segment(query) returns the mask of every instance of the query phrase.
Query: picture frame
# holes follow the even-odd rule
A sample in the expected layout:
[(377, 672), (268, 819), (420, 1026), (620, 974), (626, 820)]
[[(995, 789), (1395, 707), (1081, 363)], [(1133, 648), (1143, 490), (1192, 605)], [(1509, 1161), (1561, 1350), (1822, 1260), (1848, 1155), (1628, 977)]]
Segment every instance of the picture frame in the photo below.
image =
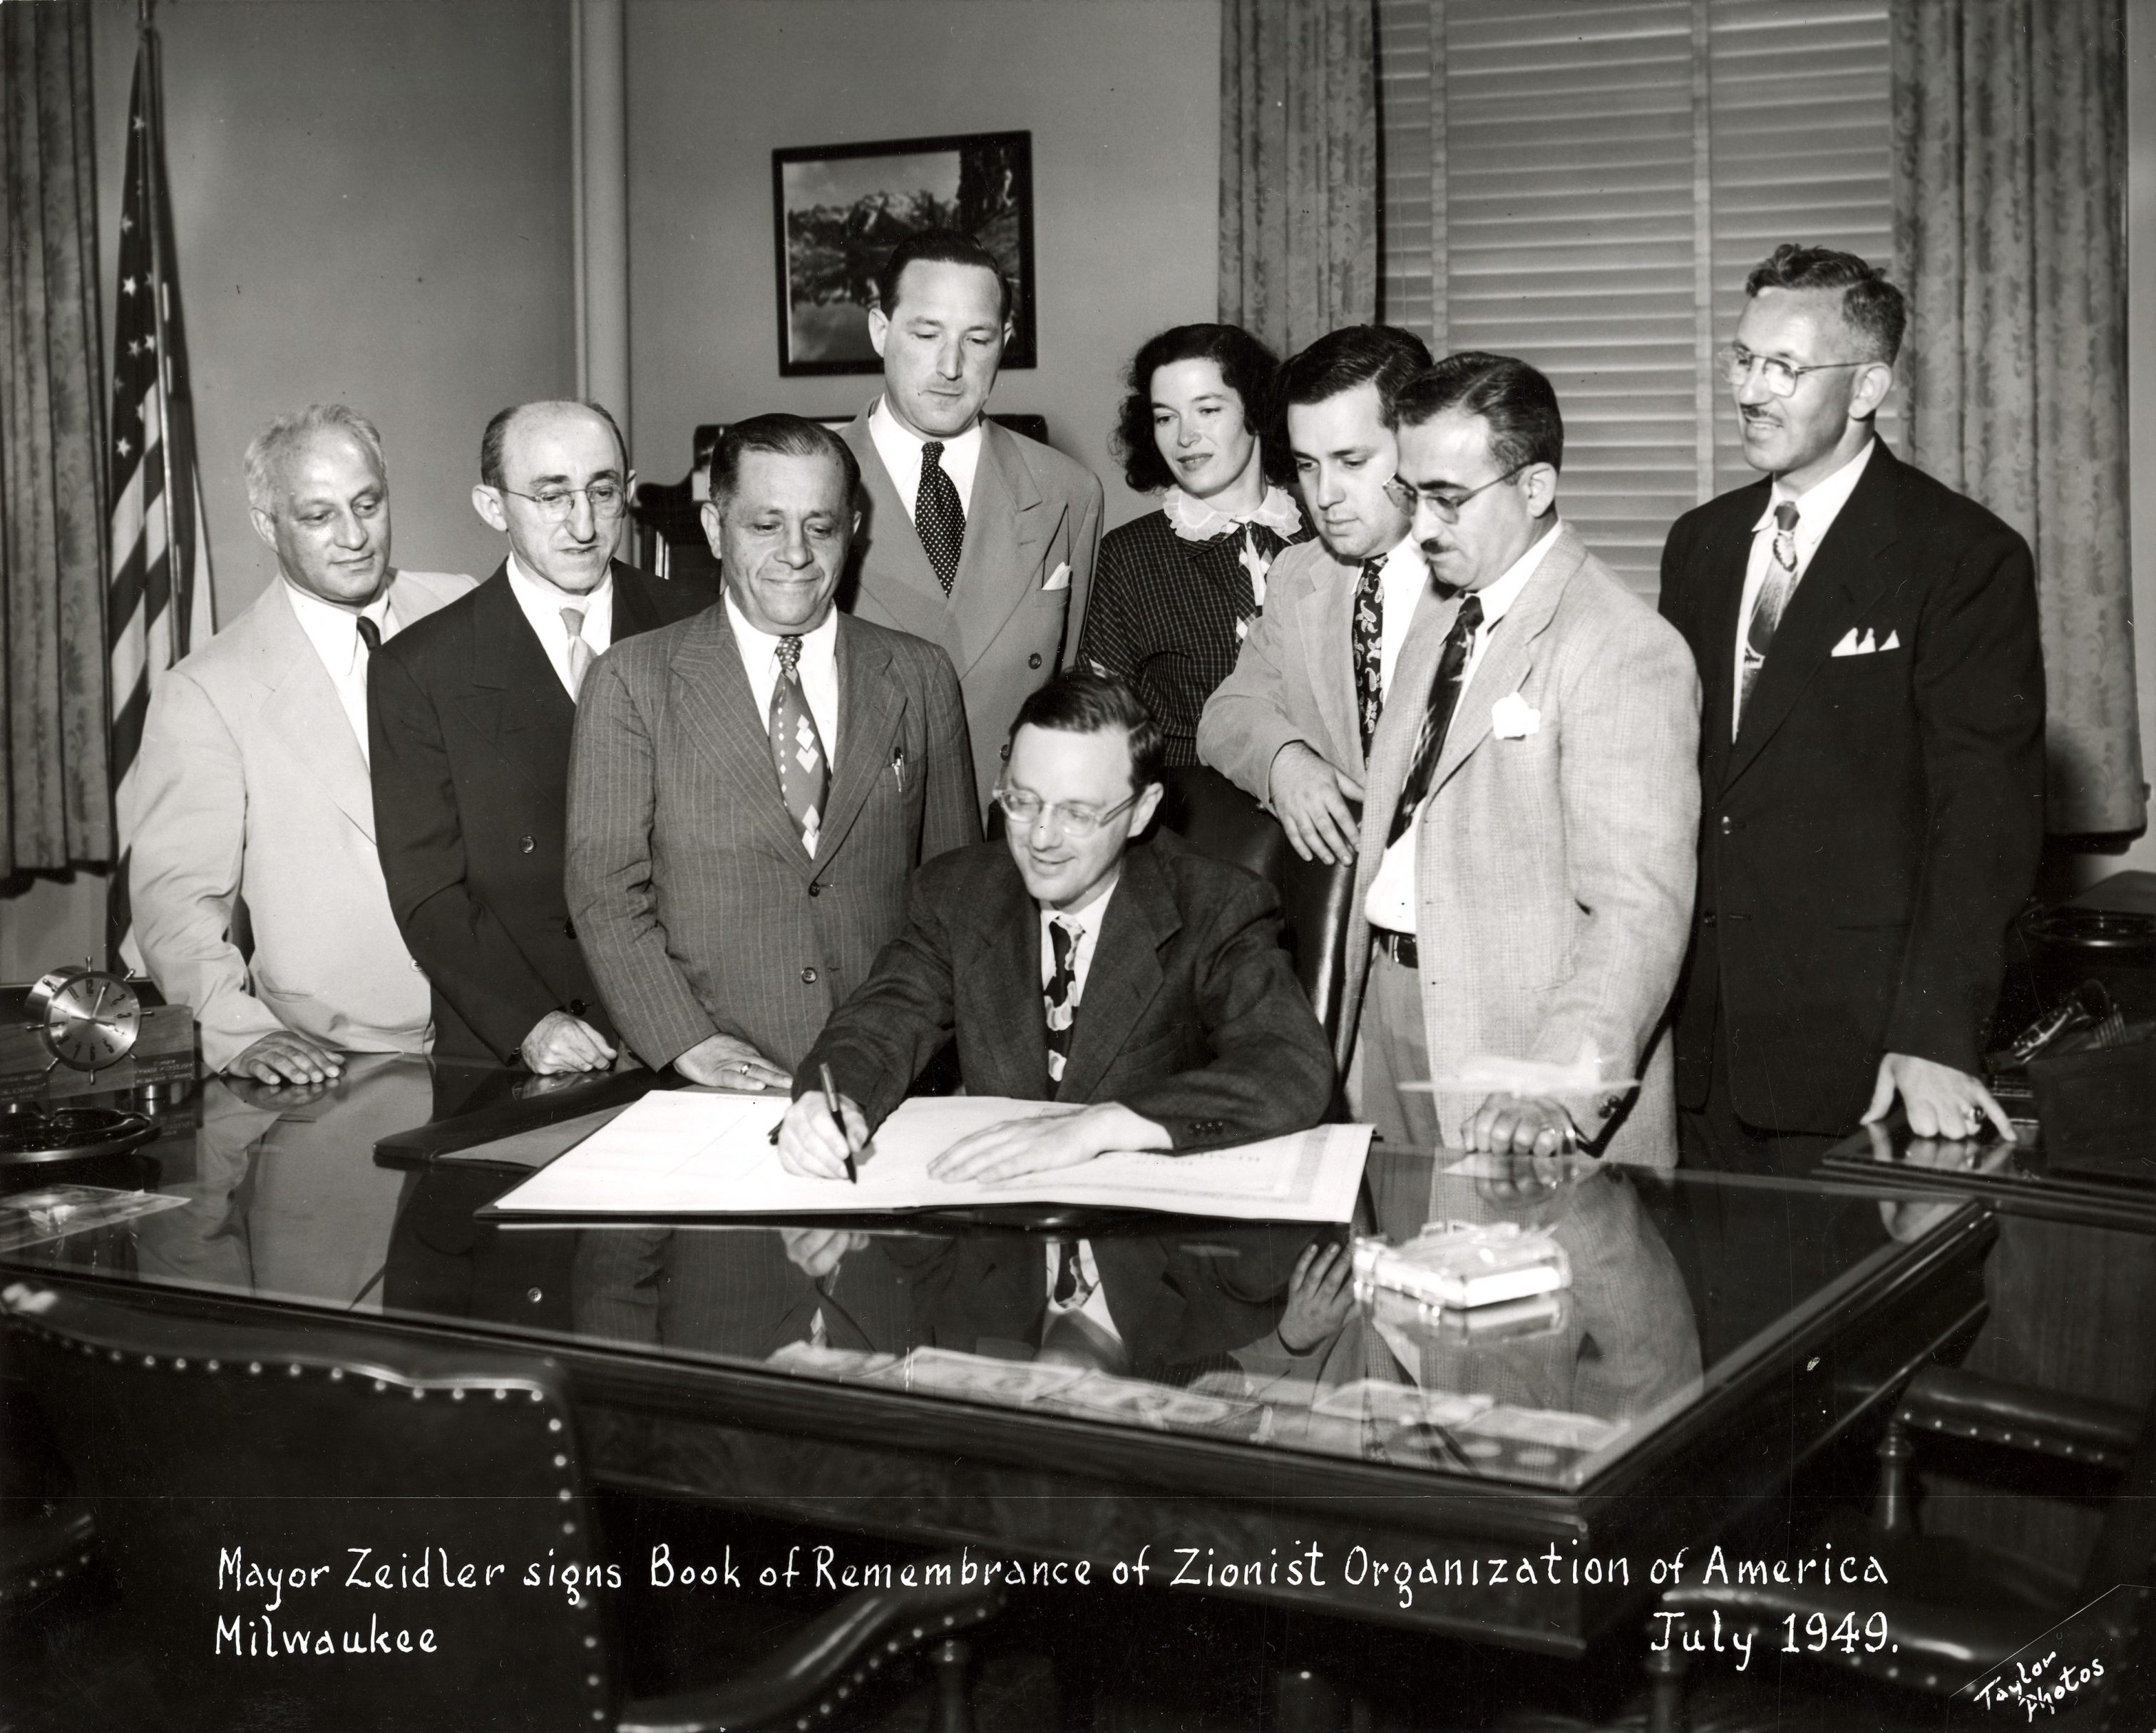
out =
[(867, 316), (875, 300), (875, 276), (899, 241), (926, 227), (955, 227), (975, 236), (1001, 262), (1011, 290), (1011, 331), (1000, 362), (1005, 371), (1037, 366), (1030, 132), (1021, 131), (776, 149), (772, 152), (779, 372), (782, 377), (879, 373), (882, 366), (870, 341)]

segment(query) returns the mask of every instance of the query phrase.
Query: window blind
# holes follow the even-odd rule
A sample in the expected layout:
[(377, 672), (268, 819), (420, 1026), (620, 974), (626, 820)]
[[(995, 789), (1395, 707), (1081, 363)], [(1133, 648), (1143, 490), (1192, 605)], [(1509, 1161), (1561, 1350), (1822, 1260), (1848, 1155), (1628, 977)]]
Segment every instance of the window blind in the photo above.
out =
[(1746, 272), (1782, 238), (1841, 246), (1885, 263), (1889, 241), (1887, 40), (1884, 0), (1825, 0), (1799, 8), (1767, 0), (1378, 0), (1379, 81), (1384, 167), (1382, 282), (1383, 316), (1424, 334), (1439, 351), (1479, 348), (1523, 356), (1551, 377), (1568, 424), (1562, 506), (1601, 557), (1642, 593), (1655, 592), (1661, 543), (1674, 517), (1712, 494), (1753, 478), (1735, 444), (1733, 416), (1712, 356), (1734, 329)]

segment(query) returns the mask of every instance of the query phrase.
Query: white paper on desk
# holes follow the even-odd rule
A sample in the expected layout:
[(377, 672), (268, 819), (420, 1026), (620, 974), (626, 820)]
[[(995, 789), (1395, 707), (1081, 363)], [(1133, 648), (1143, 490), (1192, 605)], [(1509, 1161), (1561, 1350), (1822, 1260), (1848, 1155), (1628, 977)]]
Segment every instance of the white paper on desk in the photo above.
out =
[(1225, 1150), (1183, 1155), (1111, 1153), (1081, 1166), (993, 1185), (939, 1181), (927, 1172), (931, 1159), (969, 1133), (1003, 1121), (1070, 1110), (1056, 1104), (984, 1097), (909, 1099), (886, 1122), (859, 1166), (859, 1185), (787, 1174), (767, 1136), (788, 1105), (783, 1099), (668, 1091), (645, 1095), (581, 1144), (497, 1201), (501, 1213), (640, 1216), (859, 1214), (1015, 1202), (1056, 1202), (1245, 1219), (1324, 1223), (1346, 1221), (1352, 1213), (1372, 1133), (1369, 1126), (1333, 1125)]

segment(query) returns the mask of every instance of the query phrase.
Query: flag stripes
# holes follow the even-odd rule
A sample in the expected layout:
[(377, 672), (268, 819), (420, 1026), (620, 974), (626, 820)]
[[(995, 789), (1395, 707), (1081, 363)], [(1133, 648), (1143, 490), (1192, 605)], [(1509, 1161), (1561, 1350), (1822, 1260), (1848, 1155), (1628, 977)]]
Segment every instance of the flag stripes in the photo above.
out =
[(108, 943), (115, 961), (139, 964), (131, 936), (128, 881), (135, 802), (135, 766), (151, 691), (163, 673), (214, 631), (209, 556), (203, 525), (163, 153), (157, 33), (146, 25), (141, 31), (131, 104), (116, 295), (113, 398), (110, 420), (111, 552), (106, 612), (113, 789), (119, 854), (108, 905)]

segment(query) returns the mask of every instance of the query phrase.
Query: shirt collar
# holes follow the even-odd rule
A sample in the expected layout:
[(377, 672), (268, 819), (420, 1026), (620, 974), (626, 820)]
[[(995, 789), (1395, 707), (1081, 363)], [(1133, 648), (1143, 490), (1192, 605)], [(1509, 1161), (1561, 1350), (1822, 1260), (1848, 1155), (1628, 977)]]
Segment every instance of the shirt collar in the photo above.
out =
[[(767, 633), (749, 623), (729, 590), (725, 593), (724, 602), (727, 616), (737, 638), (757, 655), (776, 658), (781, 635)], [(837, 612), (835, 603), (828, 609), (822, 622), (810, 631), (798, 635), (802, 638), (804, 658), (834, 653)]]
[(575, 608), (588, 610), (612, 597), (612, 561), (597, 587), (581, 595), (572, 594), (529, 572), (513, 551), (507, 556), (506, 567), (512, 589), (517, 592), (528, 612), (536, 609), (554, 618), (562, 608)]
[(1411, 532), (1389, 552), (1379, 557), (1378, 564), (1388, 575), (1404, 569), (1410, 561), (1425, 582), (1428, 578), (1427, 562)]
[(1106, 905), (1120, 882), (1122, 864), (1118, 862), (1116, 870), (1085, 904), (1070, 910), (1052, 910), (1042, 905), (1040, 911), (1044, 922), (1058, 916), (1078, 930), (1082, 936), (1096, 932)]
[(366, 608), (355, 611), (331, 603), (290, 581), (280, 572), (280, 579), (285, 586), (296, 619), (327, 665), (338, 671), (348, 671), (357, 660), (359, 645), (357, 621), (362, 615), (373, 621), (386, 638), (390, 604), (389, 584)]
[(1823, 534), (1855, 490), (1877, 444), (1876, 436), (1867, 440), (1856, 455), (1800, 495), (1788, 488), (1783, 477), (1775, 477), (1763, 510), (1753, 526), (1754, 533), (1774, 524), (1775, 506), (1785, 500), (1794, 500), (1799, 508), (1796, 534), (1804, 538), (1809, 531), (1814, 538)]
[(1554, 521), (1549, 529), (1496, 580), (1479, 592), (1485, 628), (1494, 626), (1517, 599), (1548, 553), (1561, 526)]
[(1240, 515), (1224, 510), (1173, 485), (1165, 493), (1162, 508), (1173, 532), (1183, 541), (1207, 541), (1252, 522), (1265, 526), (1285, 541), (1292, 539), (1303, 528), (1301, 512), (1293, 498), (1281, 486), (1270, 485), (1257, 508)]
[[(889, 409), (886, 397), (880, 394), (870, 415), (871, 433), (901, 439), (918, 453), (928, 441), (906, 425)], [(982, 417), (978, 414), (973, 424), (963, 433), (941, 439), (941, 443), (947, 454), (979, 444), (982, 436)]]

